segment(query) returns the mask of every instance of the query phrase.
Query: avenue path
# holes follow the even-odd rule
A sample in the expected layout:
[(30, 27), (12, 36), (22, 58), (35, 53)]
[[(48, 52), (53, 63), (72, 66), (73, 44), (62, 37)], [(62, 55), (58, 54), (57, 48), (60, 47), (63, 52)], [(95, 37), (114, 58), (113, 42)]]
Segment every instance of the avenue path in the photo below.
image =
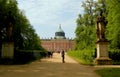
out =
[(57, 53), (54, 53), (52, 58), (45, 58), (38, 61), (32, 62), (31, 64), (21, 65), (0, 65), (0, 77), (101, 77), (99, 76), (98, 75), (94, 73), (94, 71), (96, 68), (92, 66), (81, 65), (79, 64), (75, 61), (66, 55), (65, 58), (65, 63), (62, 63), (61, 60), (61, 55)]

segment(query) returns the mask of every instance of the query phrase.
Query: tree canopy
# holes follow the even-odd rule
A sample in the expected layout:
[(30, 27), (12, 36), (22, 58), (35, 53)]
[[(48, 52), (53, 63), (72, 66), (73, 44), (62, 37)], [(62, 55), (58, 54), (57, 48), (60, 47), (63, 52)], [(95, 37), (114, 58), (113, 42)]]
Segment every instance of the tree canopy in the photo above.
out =
[(8, 17), (7, 19), (9, 12), (11, 12), (11, 16), (14, 18), (13, 27), (13, 35), (15, 47), (15, 49), (19, 49), (21, 50), (26, 49), (24, 50), (37, 49), (42, 49), (40, 42), (40, 40), (38, 36), (35, 32), (35, 31), (29, 21), (24, 14), (18, 7), (17, 5), (17, 1), (15, 0), (0, 0), (0, 22), (1, 20), (0, 27), (0, 48), (2, 44), (2, 43), (6, 37), (6, 27), (9, 22), (6, 21), (8, 21)]
[(76, 22), (77, 25), (75, 33), (76, 35), (75, 42), (76, 40), (76, 49), (82, 49), (91, 48), (95, 48), (96, 36), (96, 32), (95, 28), (96, 24), (96, 18), (98, 15), (100, 10), (103, 10), (103, 14), (108, 22), (107, 27), (106, 33), (106, 37), (110, 42), (110, 48), (120, 49), (120, 29), (119, 25), (120, 27), (120, 21), (119, 23), (120, 17), (120, 13), (119, 15), (120, 9), (120, 1), (118, 0), (100, 0), (96, 1), (92, 0), (85, 0), (82, 4), (81, 8), (82, 6), (84, 9), (84, 14), (79, 14), (77, 19)]
[(107, 4), (107, 9), (108, 13), (107, 17), (108, 21), (107, 30), (107, 36), (110, 41), (110, 47), (114, 49), (120, 49), (120, 21), (119, 23), (120, 19), (120, 7), (119, 9), (120, 5), (120, 1), (118, 0), (108, 0), (110, 1), (106, 0)]

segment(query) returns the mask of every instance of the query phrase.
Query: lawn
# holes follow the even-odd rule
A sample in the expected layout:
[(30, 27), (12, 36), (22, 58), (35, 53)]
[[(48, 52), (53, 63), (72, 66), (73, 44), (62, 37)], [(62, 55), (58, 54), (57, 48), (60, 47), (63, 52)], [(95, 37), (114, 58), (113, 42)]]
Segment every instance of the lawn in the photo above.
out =
[(100, 69), (95, 71), (96, 73), (102, 77), (120, 77), (120, 68), (103, 68), (105, 69)]

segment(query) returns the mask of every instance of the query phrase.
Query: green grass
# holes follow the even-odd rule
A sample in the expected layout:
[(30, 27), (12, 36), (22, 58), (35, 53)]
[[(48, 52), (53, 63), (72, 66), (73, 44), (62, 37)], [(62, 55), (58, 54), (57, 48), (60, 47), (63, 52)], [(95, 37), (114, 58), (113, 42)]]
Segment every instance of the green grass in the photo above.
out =
[(120, 77), (120, 68), (103, 68), (105, 69), (100, 69), (95, 71), (96, 73), (102, 77)]
[(92, 50), (79, 50), (75, 51), (70, 51), (66, 53), (81, 64), (86, 64), (90, 65), (93, 64), (94, 56), (94, 51)]

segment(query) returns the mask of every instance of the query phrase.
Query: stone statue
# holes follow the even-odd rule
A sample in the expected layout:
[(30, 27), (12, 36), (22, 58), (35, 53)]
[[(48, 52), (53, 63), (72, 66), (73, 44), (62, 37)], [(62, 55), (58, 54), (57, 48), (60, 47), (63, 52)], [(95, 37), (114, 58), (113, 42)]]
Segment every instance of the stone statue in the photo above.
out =
[(107, 21), (106, 21), (104, 16), (103, 15), (102, 16), (103, 12), (101, 9), (100, 14), (97, 18), (97, 27), (96, 25), (97, 29), (96, 28), (97, 32), (96, 30), (98, 41), (102, 41), (106, 40), (105, 37), (105, 31), (107, 23)]
[(14, 19), (12, 15), (11, 16), (11, 11), (9, 11), (7, 18), (7, 23), (6, 30), (6, 34), (7, 38), (6, 36), (6, 41), (13, 41), (13, 29)]
[(7, 41), (12, 41), (13, 29), (13, 24), (10, 22), (8, 27), (6, 29)]

